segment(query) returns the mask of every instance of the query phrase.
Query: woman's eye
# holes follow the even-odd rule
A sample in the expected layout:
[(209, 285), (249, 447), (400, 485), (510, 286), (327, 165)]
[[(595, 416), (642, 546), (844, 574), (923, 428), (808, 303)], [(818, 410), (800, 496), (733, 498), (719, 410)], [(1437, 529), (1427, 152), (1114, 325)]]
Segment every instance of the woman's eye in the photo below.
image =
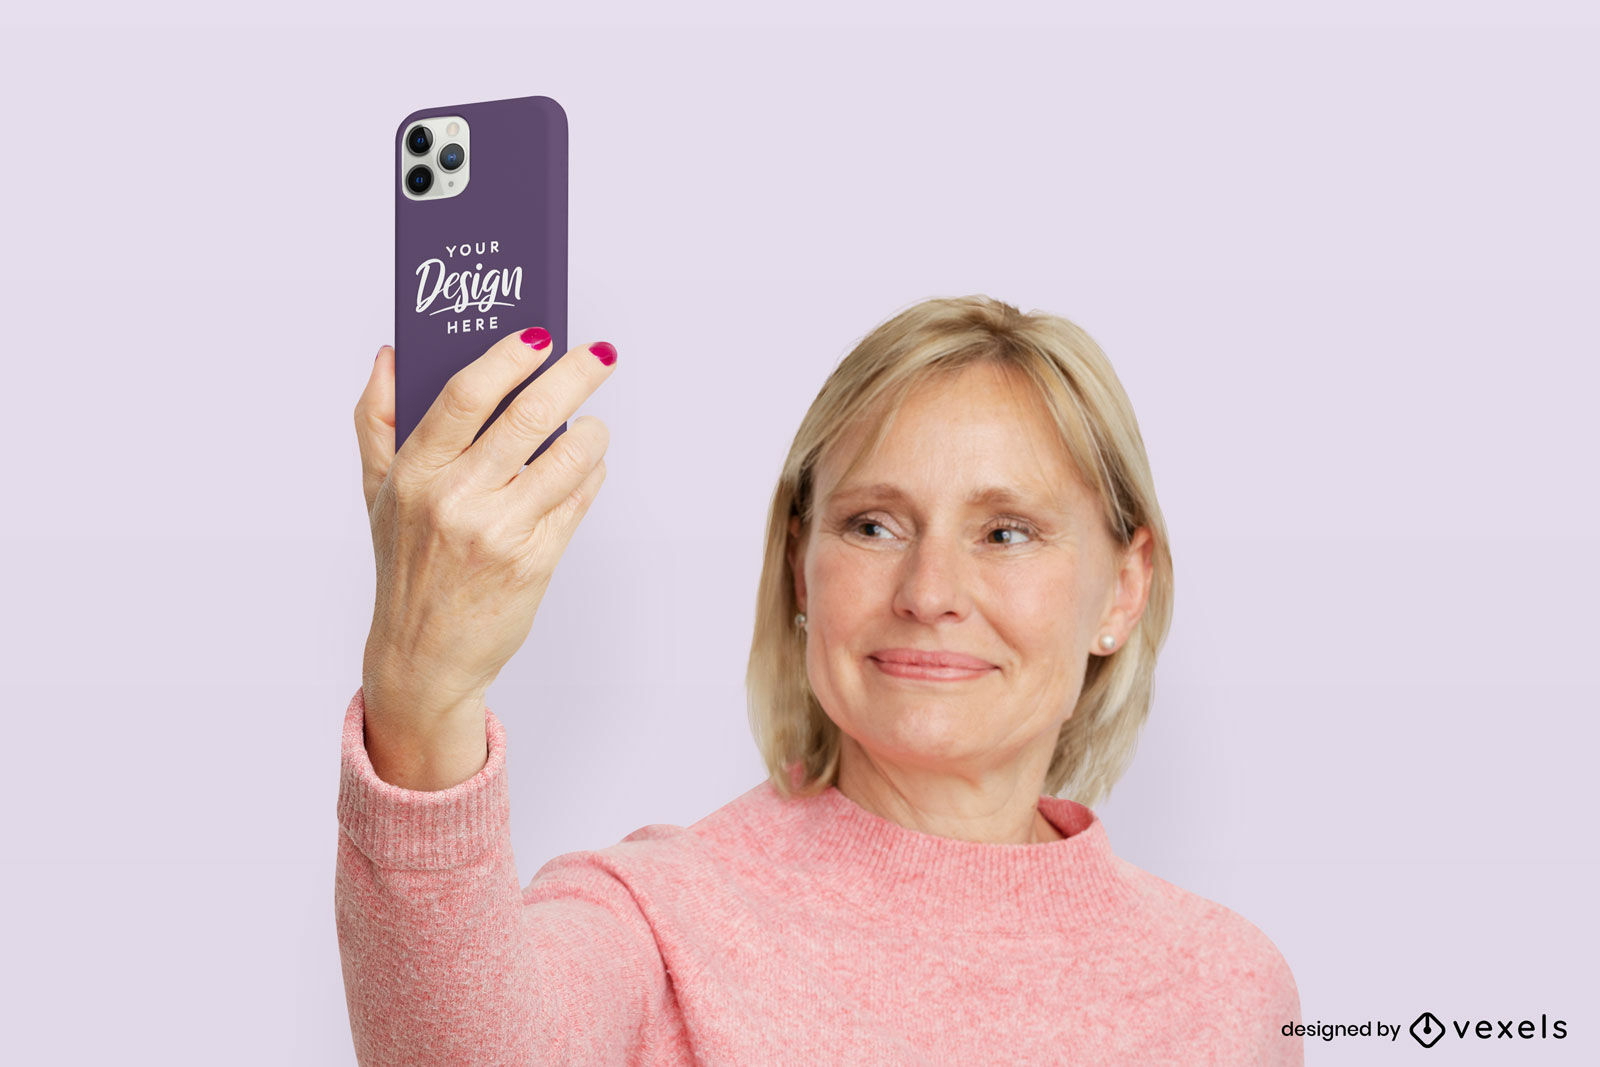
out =
[[(1009, 521), (1003, 521), (991, 527), (986, 536), (991, 536), (995, 533), (1001, 531), (1024, 535), (1028, 541), (1034, 538), (1034, 531), (1025, 524)], [(854, 517), (847, 521), (846, 525), (851, 530), (859, 533), (865, 528), (887, 529), (879, 522), (861, 517)], [(1009, 540), (990, 543), (1009, 544), (1027, 543), (1013, 538)], [(868, 539), (877, 539), (875, 534), (867, 533)]]
[[(1027, 528), (1019, 524), (1003, 523), (991, 529), (990, 533), (1003, 532), (1001, 531), (1026, 535), (1030, 541), (1032, 538), (1032, 532)], [(1016, 540), (1012, 540), (1002, 543), (1018, 543)]]

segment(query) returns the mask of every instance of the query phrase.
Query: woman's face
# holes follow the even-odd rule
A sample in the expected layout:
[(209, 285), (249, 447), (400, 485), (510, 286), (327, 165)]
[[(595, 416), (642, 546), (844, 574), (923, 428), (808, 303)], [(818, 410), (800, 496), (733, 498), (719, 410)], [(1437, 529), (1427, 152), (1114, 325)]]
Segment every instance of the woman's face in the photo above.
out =
[[(864, 460), (844, 486), (835, 482), (860, 439), (840, 440), (821, 457), (815, 477), (816, 503), (808, 531), (792, 518), (790, 555), (798, 602), (807, 615), (806, 658), (809, 681), (823, 708), (845, 735), (842, 776), (863, 751), (880, 775), (949, 775), (990, 786), (1011, 778), (1032, 788), (1043, 780), (1059, 729), (1078, 698), (1087, 662), (1101, 634), (1112, 633), (1120, 648), (1143, 606), (1147, 582), (1137, 565), (1122, 575), (1123, 554), (1107, 530), (1098, 500), (1077, 477), (1046, 412), (1020, 384), (1013, 395), (1002, 368), (980, 363), (947, 383), (925, 385), (906, 402), (877, 455)], [(957, 681), (902, 677), (885, 670), (874, 656), (893, 648), (958, 652), (985, 662), (989, 667)], [(995, 487), (1015, 497), (970, 501), (968, 496)], [(1134, 545), (1143, 550), (1150, 535), (1141, 529)]]

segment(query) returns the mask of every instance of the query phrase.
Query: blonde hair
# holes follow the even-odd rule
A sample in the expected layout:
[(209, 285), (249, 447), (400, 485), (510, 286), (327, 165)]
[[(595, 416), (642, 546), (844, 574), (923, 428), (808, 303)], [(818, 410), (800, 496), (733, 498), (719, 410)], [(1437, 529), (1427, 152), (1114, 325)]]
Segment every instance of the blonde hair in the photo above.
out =
[(981, 295), (925, 300), (897, 314), (867, 335), (831, 373), (800, 424), (773, 494), (746, 681), (751, 728), (774, 787), (784, 796), (811, 795), (838, 783), (841, 732), (819, 704), (808, 682), (803, 635), (792, 622), (798, 610), (789, 558), (791, 515), (807, 530), (811, 525), (815, 470), (824, 450), (854, 427), (870, 430), (841, 480), (880, 445), (902, 403), (915, 388), (979, 364), (999, 365), (1030, 386), (1056, 423), (1062, 443), (1085, 484), (1099, 497), (1112, 539), (1126, 549), (1140, 526), (1150, 530), (1153, 572), (1145, 610), (1123, 646), (1110, 655), (1090, 655), (1081, 694), (1058, 736), (1043, 788), (1093, 807), (1106, 795), (1127, 766), (1150, 705), (1155, 664), (1171, 619), (1173, 578), (1169, 544), (1145, 450), (1132, 407), (1105, 354), (1088, 334), (1067, 319), (1037, 311), (1026, 315), (1012, 305)]

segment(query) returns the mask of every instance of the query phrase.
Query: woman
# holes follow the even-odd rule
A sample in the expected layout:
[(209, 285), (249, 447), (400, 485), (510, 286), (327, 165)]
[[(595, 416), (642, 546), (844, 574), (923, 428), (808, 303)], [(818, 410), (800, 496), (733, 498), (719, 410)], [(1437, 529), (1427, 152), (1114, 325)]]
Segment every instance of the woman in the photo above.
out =
[(605, 427), (581, 417), (532, 465), (523, 459), (611, 373), (610, 345), (579, 346), (534, 381), (476, 443), (472, 437), (503, 395), (542, 361), (543, 330), (506, 337), (454, 378), (397, 457), (393, 454), (392, 354), (385, 348), (356, 412), (380, 578), (362, 685), (346, 712), (339, 805), (337, 925), (356, 1051), (363, 1063), (1047, 1063), (1302, 1064), (1303, 1043), (1280, 1032), (1300, 1015), (1294, 976), (1272, 942), (1241, 916), (1122, 861), (1092, 809), (1124, 769), (1149, 706), (1153, 668), (1172, 613), (1171, 558), (1140, 434), (1125, 393), (1097, 344), (1069, 321), (976, 297), (924, 301), (879, 326), (833, 372), (803, 420), (773, 497), (748, 680), (752, 726), (770, 778), (688, 828), (650, 824), (609, 848), (557, 856), (520, 888), (509, 839), (505, 728), (482, 701), (488, 684), (525, 637), (559, 555), (604, 479)]

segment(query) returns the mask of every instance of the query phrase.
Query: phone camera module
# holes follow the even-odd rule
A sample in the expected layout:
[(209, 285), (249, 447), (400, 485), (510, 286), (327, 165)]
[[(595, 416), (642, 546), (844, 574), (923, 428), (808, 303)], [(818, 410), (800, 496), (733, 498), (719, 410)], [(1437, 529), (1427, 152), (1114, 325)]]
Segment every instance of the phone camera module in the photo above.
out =
[(440, 151), (438, 162), (441, 168), (448, 171), (453, 171), (459, 168), (464, 161), (464, 149), (459, 143), (452, 143), (447, 145)]
[(413, 128), (408, 136), (408, 147), (413, 155), (422, 155), (427, 153), (433, 143), (433, 134), (428, 127), (420, 125)]
[(433, 184), (433, 176), (430, 168), (424, 165), (419, 165), (412, 168), (407, 174), (406, 183), (409, 190), (416, 195), (423, 195), (427, 193)]

